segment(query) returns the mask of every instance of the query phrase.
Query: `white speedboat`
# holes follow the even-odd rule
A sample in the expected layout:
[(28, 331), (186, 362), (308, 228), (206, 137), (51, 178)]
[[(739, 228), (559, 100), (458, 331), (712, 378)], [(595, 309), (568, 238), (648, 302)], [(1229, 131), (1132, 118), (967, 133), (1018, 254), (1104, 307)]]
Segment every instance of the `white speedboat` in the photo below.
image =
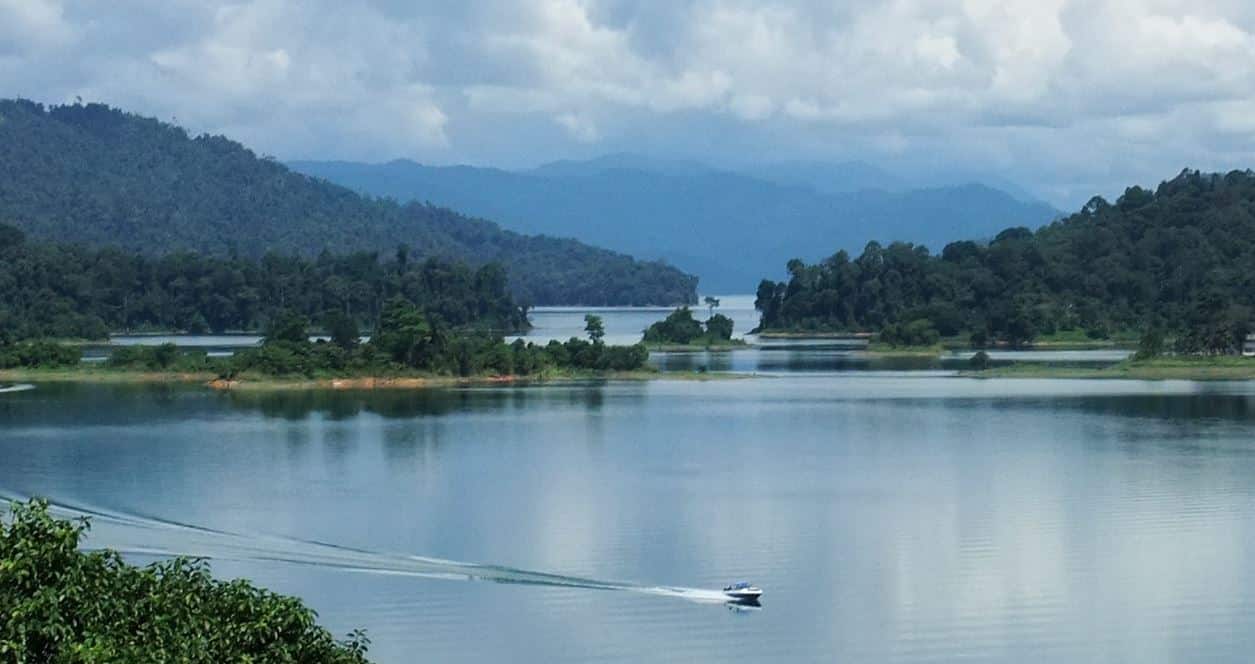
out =
[(757, 602), (763, 593), (761, 589), (746, 582), (741, 582), (727, 586), (723, 590), (724, 594), (733, 599), (740, 602)]

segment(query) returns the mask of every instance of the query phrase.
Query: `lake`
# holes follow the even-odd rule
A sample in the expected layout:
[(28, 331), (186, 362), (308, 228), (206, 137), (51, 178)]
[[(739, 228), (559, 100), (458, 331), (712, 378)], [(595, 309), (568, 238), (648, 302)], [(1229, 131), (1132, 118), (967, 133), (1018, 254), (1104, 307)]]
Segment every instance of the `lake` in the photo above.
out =
[[(1248, 661), (1255, 633), (1255, 583), (1248, 560), (1255, 543), (1255, 386), (1245, 383), (974, 379), (854, 368), (706, 382), (591, 383), (421, 392), (222, 394), (191, 387), (42, 385), (0, 396), (0, 492), (8, 496), (45, 495), (70, 513), (96, 514), (90, 545), (119, 547), (138, 562), (166, 552), (209, 556), (219, 576), (241, 576), (308, 601), (335, 633), (366, 627), (376, 661), (723, 661), (739, 658), (773, 661)], [(742, 578), (765, 588), (761, 609), (727, 606), (712, 591)]]

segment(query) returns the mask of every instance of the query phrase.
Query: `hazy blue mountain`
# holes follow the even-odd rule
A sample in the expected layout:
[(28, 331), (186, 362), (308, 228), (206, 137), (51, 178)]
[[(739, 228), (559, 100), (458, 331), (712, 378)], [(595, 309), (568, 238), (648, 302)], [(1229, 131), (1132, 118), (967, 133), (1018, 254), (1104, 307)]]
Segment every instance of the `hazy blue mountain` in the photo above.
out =
[(951, 240), (987, 238), (1007, 226), (1041, 226), (1059, 215), (1056, 210), (1042, 203), (1026, 203), (1000, 191), (978, 184), (897, 192), (866, 188), (841, 192), (841, 185), (803, 182), (801, 166), (776, 169), (777, 179), (793, 178), (793, 184), (707, 168), (670, 166), (666, 170), (649, 160), (627, 155), (613, 155), (603, 160), (558, 163), (524, 173), (473, 167), (432, 167), (405, 160), (379, 164), (336, 162), (295, 162), (291, 167), (370, 194), (431, 202), (493, 219), (516, 231), (570, 237), (643, 257), (663, 259), (701, 277), (702, 292), (749, 292), (763, 275), (775, 275), (789, 258), (817, 259), (842, 247), (858, 253), (868, 241), (911, 240), (938, 250)]
[(595, 175), (608, 170), (635, 170), (673, 176), (685, 176), (709, 173), (717, 169), (697, 161), (656, 158), (634, 153), (614, 153), (586, 160), (561, 160), (547, 163), (526, 172), (527, 174), (553, 177)]
[(834, 194), (849, 193), (869, 189), (876, 189), (892, 192), (900, 192), (915, 188), (906, 180), (891, 174), (880, 168), (861, 161), (853, 161), (834, 163), (811, 161), (790, 161), (740, 168), (738, 172), (765, 180), (785, 185), (807, 187), (821, 193)]

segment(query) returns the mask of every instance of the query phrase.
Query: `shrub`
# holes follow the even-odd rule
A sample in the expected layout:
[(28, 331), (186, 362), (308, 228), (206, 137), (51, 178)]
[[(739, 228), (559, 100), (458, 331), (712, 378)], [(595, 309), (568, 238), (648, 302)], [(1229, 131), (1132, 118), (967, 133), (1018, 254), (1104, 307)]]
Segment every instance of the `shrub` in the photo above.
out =
[(917, 319), (905, 324), (891, 324), (884, 326), (880, 334), (880, 341), (893, 346), (929, 346), (937, 343), (941, 337), (930, 321), (926, 319)]
[(60, 368), (76, 366), (81, 362), (81, 348), (62, 345), (50, 342), (37, 341), (35, 342), (21, 343), (0, 347), (0, 369), (13, 368)]

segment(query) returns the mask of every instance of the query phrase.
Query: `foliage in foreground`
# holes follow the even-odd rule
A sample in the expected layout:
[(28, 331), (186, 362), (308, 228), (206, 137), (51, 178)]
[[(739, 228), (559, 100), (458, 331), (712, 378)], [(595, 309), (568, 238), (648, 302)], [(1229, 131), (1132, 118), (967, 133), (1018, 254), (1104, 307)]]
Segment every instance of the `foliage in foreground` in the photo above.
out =
[(17, 664), (55, 662), (273, 662), (349, 664), (365, 662), (367, 639), (357, 631), (341, 642), (315, 623), (316, 614), (297, 599), (274, 594), (242, 580), (224, 581), (213, 579), (205, 562), (180, 558), (143, 567), (128, 566), (114, 551), (82, 552), (77, 547), (89, 523), (58, 520), (49, 515), (46, 502), (35, 499), (28, 503), (12, 503), (10, 518), (0, 522), (0, 661)]

